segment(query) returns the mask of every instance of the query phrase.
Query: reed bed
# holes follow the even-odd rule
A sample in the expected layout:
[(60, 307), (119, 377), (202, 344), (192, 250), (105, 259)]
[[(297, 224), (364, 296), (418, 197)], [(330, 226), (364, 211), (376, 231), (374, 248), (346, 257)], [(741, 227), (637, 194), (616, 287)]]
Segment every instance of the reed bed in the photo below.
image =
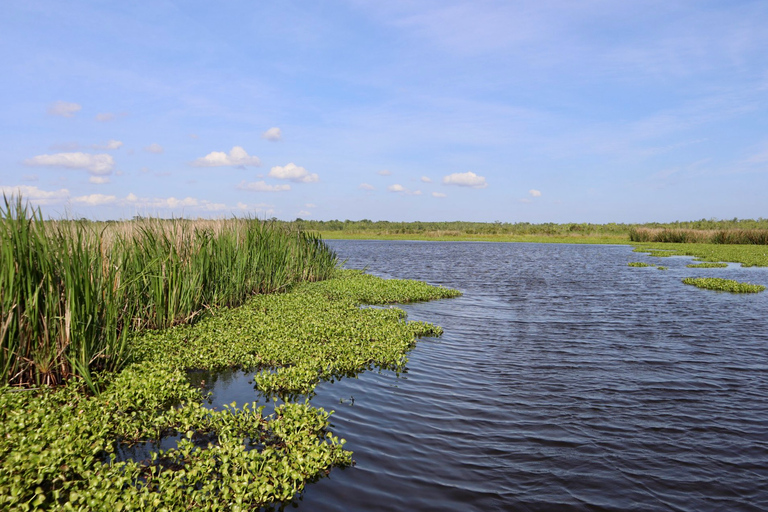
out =
[(732, 244), (768, 245), (768, 229), (736, 229), (714, 230), (680, 229), (670, 229), (664, 228), (660, 229), (648, 228), (630, 228), (629, 233), (630, 241), (635, 242), (687, 243)]
[(127, 336), (130, 331), (163, 328), (192, 321), (209, 307), (239, 305), (252, 294), (280, 292), (299, 282), (323, 280), (331, 276), (337, 265), (337, 256), (316, 235), (252, 219), (205, 221), (146, 219), (115, 223), (79, 221), (44, 221), (40, 211), (6, 197), (0, 209), (0, 377), (2, 384), (16, 386), (53, 385), (78, 377), (92, 387), (94, 371), (119, 369), (129, 357)]

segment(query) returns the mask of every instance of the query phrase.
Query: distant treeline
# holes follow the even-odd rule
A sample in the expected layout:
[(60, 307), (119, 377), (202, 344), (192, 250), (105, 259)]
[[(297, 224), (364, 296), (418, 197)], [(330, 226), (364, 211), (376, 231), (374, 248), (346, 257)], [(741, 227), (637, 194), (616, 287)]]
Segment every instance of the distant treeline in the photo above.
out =
[[(305, 231), (334, 232), (345, 232), (351, 234), (366, 233), (380, 235), (392, 235), (405, 234), (442, 236), (481, 235), (506, 235), (510, 236), (541, 235), (567, 236), (572, 235), (604, 235), (649, 238), (632, 241), (668, 241), (651, 239), (659, 233), (676, 232), (742, 232), (736, 239), (741, 240), (760, 240), (759, 236), (755, 237), (750, 233), (762, 231), (768, 234), (768, 219), (737, 219), (727, 220), (703, 219), (695, 221), (679, 221), (667, 223), (626, 224), (620, 223), (595, 224), (589, 223), (538, 223), (520, 222), (512, 223), (499, 221), (490, 223), (453, 221), (447, 222), (398, 222), (362, 220), (357, 221), (345, 220), (316, 221), (299, 218), (287, 224)], [(730, 239), (721, 235), (720, 240), (711, 243), (767, 243), (754, 241), (725, 241)], [(691, 236), (691, 241), (705, 241), (697, 237)]]

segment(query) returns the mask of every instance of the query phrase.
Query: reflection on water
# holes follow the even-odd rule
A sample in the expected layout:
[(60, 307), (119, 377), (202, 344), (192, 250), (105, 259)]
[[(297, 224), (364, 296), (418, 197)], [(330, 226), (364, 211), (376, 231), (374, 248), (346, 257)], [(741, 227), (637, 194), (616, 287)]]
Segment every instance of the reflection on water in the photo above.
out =
[[(309, 486), (297, 504), (300, 510), (687, 510), (768, 510), (768, 294), (736, 295), (700, 290), (680, 283), (686, 276), (719, 276), (768, 285), (768, 269), (686, 269), (689, 258), (664, 258), (668, 271), (626, 267), (629, 261), (659, 262), (626, 247), (534, 244), (330, 241), (348, 267), (363, 268), (386, 277), (413, 278), (464, 290), (462, 298), (405, 306), (410, 319), (431, 321), (446, 329), (442, 338), (422, 340), (411, 353), (407, 373), (375, 372), (319, 386), (312, 404), (333, 410), (333, 433), (346, 438), (358, 464)], [(224, 375), (214, 385), (213, 404), (256, 400), (247, 374)]]

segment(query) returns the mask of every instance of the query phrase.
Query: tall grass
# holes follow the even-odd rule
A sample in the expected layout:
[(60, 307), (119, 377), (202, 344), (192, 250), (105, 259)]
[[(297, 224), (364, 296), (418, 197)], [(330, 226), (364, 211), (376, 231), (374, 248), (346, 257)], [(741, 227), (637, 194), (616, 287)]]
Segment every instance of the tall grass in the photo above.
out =
[(768, 245), (768, 229), (735, 229), (713, 230), (677, 229), (633, 228), (629, 230), (630, 241), (635, 242), (689, 243), (734, 244)]
[(105, 224), (85, 221), (44, 221), (41, 212), (4, 196), (4, 208), (0, 204), (0, 384), (25, 385), (57, 384), (77, 376), (92, 386), (93, 371), (118, 369), (129, 356), (126, 338), (130, 330), (165, 327), (191, 321), (208, 307), (239, 305), (251, 294), (282, 291), (297, 282), (322, 280), (333, 274), (338, 258), (317, 236), (251, 219), (204, 221), (144, 219), (130, 222)]

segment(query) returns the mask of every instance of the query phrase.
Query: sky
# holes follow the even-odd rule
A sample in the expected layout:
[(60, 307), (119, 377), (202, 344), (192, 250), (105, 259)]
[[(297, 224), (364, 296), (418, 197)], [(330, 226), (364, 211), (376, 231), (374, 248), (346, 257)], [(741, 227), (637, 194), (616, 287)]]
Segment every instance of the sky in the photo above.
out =
[(20, 195), (50, 218), (130, 219), (135, 215), (198, 218), (242, 217), (331, 220), (558, 222), (622, 223), (768, 217), (768, 1), (540, 0), (240, 1), (95, 1), (27, 0), (6, 2), (0, 20), (0, 192)]

